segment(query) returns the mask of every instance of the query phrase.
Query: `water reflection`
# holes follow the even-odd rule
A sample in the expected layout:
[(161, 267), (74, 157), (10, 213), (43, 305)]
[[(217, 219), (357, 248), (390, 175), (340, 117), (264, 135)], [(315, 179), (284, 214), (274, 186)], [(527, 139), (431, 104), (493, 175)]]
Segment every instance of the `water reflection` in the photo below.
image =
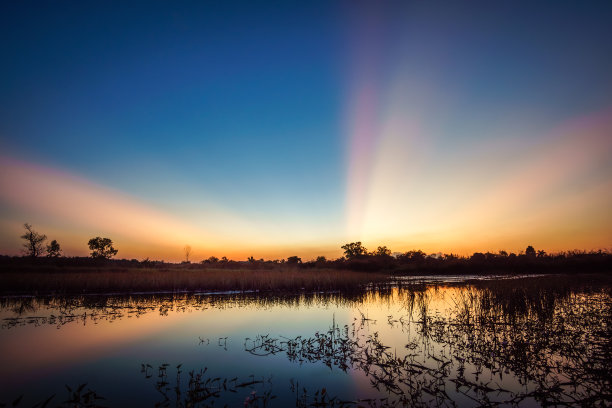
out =
[(54, 397), (50, 407), (69, 400), (68, 404), (120, 406), (149, 405), (185, 407), (192, 406), (454, 406), (603, 405), (612, 403), (608, 364), (612, 359), (612, 300), (610, 283), (601, 278), (592, 281), (559, 276), (437, 284), (415, 284), (351, 293), (319, 293), (270, 296), (256, 294), (217, 296), (170, 295), (89, 297), (3, 298), (0, 304), (0, 345), (4, 351), (0, 361), (2, 384), (0, 401), (8, 402), (24, 393), (23, 406), (31, 406), (64, 389), (64, 383), (73, 384), (67, 398)]

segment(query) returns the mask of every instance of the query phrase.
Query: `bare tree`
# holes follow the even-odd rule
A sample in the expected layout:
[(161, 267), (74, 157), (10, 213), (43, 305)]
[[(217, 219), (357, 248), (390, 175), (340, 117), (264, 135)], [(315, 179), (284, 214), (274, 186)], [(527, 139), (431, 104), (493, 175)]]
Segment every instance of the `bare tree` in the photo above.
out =
[(191, 253), (192, 248), (189, 245), (185, 245), (184, 249), (186, 260), (186, 262), (189, 262), (189, 257)]
[(47, 239), (46, 235), (38, 233), (32, 229), (32, 225), (28, 223), (24, 223), (24, 227), (26, 231), (25, 234), (20, 237), (26, 241), (23, 245), (25, 254), (32, 257), (37, 257), (41, 255), (43, 251), (43, 242)]

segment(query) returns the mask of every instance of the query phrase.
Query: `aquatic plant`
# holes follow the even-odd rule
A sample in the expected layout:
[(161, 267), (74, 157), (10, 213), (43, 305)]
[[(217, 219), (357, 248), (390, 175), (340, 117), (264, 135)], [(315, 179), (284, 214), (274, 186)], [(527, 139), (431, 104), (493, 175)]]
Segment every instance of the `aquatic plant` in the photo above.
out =
[[(326, 384), (310, 389), (292, 379), (288, 385), (296, 407), (491, 406), (551, 405), (560, 406), (606, 406), (612, 403), (609, 363), (612, 359), (612, 288), (606, 279), (580, 279), (558, 276), (516, 279), (428, 285), (423, 283), (393, 287), (386, 286), (344, 293), (319, 293), (267, 296), (258, 293), (196, 296), (192, 294), (147, 296), (19, 298), (5, 298), (0, 301), (0, 307), (14, 314), (3, 321), (3, 329), (28, 324), (55, 324), (59, 327), (70, 322), (94, 322), (98, 319), (117, 319), (149, 313), (167, 314), (215, 308), (256, 306), (263, 309), (278, 305), (288, 306), (341, 304), (356, 311), (353, 321), (340, 326), (333, 318), (330, 327), (307, 335), (290, 337), (259, 333), (243, 340), (243, 350), (261, 360), (283, 355), (292, 364), (321, 364), (329, 369), (360, 374), (368, 379), (375, 399), (343, 395)], [(175, 366), (176, 376), (168, 374), (170, 364), (157, 365), (143, 364), (140, 371), (152, 383), (159, 396), (158, 406), (214, 406), (225, 403), (229, 395), (240, 394), (244, 406), (273, 406), (278, 400), (273, 396), (287, 392), (284, 385), (269, 378), (239, 375), (231, 378), (209, 375), (206, 367), (190, 370), (186, 379), (182, 380), (182, 365)], [(397, 312), (374, 320), (365, 307), (369, 302), (394, 304)], [(379, 333), (385, 325), (406, 335), (403, 347), (391, 347)], [(198, 338), (200, 346), (215, 345), (226, 350), (231, 337)], [(100, 402), (83, 387), (77, 388), (79, 401)], [(442, 313), (431, 305), (442, 300), (448, 309)], [(55, 311), (43, 317), (38, 312), (42, 307)]]

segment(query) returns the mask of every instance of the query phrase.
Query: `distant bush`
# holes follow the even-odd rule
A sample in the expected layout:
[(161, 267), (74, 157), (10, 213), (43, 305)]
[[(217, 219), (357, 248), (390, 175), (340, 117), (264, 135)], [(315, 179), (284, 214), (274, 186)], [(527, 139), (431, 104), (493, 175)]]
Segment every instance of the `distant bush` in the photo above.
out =
[(91, 238), (88, 242), (89, 249), (92, 251), (91, 254), (92, 258), (103, 259), (110, 259), (118, 253), (118, 250), (112, 246), (113, 242), (110, 238), (94, 237), (96, 238)]

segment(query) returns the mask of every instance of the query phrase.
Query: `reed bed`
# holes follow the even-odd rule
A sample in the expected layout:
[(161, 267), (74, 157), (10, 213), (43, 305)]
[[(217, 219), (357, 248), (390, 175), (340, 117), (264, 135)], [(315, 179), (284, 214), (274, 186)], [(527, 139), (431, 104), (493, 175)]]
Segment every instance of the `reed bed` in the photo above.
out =
[(0, 294), (6, 295), (13, 294), (43, 295), (48, 294), (119, 293), (158, 292), (247, 291), (326, 291), (355, 289), (373, 282), (383, 282), (388, 280), (388, 275), (381, 273), (370, 273), (331, 269), (303, 270), (288, 267), (280, 268), (257, 270), (247, 269), (127, 269), (84, 268), (66, 269), (55, 273), (39, 272), (17, 272), (7, 271), (0, 274)]

